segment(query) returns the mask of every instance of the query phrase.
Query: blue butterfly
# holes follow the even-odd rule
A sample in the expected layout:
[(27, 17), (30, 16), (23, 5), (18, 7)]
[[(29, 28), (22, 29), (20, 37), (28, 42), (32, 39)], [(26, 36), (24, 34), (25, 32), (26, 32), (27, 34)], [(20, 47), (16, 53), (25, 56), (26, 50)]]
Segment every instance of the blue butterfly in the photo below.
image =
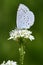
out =
[(32, 11), (30, 11), (28, 7), (23, 4), (20, 4), (18, 8), (17, 14), (17, 18), (16, 22), (17, 26), (17, 29), (30, 29), (30, 28), (34, 23), (34, 15)]

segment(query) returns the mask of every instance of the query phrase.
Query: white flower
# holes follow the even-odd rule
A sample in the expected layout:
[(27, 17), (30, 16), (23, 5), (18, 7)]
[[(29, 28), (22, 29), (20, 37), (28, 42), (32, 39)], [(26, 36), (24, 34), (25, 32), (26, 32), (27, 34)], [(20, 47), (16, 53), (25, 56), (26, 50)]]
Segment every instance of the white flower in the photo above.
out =
[(32, 34), (32, 32), (27, 30), (24, 30), (20, 29), (22, 30), (15, 29), (11, 31), (10, 34), (10, 38), (8, 40), (12, 39), (15, 40), (19, 37), (27, 38), (31, 40), (31, 41), (35, 39), (34, 36), (30, 35)]
[(5, 61), (0, 65), (17, 65), (17, 63), (13, 61), (8, 60), (6, 64)]
[(30, 35), (29, 38), (31, 41), (35, 39), (34, 36)]

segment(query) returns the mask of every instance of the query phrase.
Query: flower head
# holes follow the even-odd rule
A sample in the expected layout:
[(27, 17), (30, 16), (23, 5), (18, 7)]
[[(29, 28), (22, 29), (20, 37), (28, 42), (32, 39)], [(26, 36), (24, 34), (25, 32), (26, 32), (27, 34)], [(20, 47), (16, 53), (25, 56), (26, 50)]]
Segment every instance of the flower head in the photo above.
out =
[(32, 32), (27, 30), (24, 30), (20, 29), (22, 30), (15, 29), (11, 31), (10, 34), (10, 38), (8, 40), (12, 39), (15, 40), (16, 40), (16, 39), (21, 37), (30, 39), (31, 41), (35, 39), (34, 36), (30, 35), (32, 34)]
[(6, 64), (5, 61), (0, 65), (17, 65), (17, 63), (13, 61), (8, 60)]

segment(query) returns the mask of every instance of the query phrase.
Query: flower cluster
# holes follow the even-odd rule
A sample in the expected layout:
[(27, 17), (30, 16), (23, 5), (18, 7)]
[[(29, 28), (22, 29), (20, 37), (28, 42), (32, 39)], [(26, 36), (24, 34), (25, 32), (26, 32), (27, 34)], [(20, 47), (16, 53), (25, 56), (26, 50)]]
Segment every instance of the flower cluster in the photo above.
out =
[(6, 64), (5, 61), (0, 65), (17, 65), (17, 63), (13, 61), (8, 60)]
[(32, 32), (27, 30), (24, 30), (20, 29), (22, 30), (15, 29), (11, 31), (10, 34), (10, 38), (8, 40), (12, 39), (15, 40), (16, 40), (16, 39), (21, 37), (30, 39), (31, 41), (35, 39), (34, 36), (30, 35), (32, 34)]

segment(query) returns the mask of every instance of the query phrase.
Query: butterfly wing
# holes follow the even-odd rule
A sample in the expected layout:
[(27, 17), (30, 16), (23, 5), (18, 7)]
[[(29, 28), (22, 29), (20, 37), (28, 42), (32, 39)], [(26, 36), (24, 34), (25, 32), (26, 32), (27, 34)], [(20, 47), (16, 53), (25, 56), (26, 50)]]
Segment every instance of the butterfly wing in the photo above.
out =
[(28, 29), (33, 25), (34, 21), (34, 15), (30, 10), (29, 12), (28, 6), (27, 8), (24, 4), (20, 4), (17, 12), (17, 28), (20, 29)]

